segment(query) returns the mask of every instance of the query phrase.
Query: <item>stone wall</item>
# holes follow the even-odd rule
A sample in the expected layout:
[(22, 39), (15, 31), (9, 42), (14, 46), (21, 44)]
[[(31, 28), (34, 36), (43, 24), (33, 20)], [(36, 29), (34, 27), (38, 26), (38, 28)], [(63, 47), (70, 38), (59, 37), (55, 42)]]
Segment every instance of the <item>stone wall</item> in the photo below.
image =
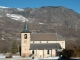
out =
[(31, 58), (0, 58), (0, 60), (34, 60)]

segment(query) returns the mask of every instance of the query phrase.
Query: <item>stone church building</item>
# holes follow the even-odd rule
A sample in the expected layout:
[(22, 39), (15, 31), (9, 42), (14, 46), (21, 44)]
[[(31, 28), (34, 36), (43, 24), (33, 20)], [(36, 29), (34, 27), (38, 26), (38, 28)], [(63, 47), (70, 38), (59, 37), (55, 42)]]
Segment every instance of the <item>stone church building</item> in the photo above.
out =
[(40, 57), (44, 58), (45, 57), (52, 57), (57, 55), (58, 53), (56, 52), (61, 52), (64, 48), (65, 50), (65, 41), (61, 36), (56, 33), (32, 33), (28, 30), (28, 26), (27, 25), (25, 21), (25, 23), (24, 28), (22, 32), (21, 33), (21, 56), (29, 56)]

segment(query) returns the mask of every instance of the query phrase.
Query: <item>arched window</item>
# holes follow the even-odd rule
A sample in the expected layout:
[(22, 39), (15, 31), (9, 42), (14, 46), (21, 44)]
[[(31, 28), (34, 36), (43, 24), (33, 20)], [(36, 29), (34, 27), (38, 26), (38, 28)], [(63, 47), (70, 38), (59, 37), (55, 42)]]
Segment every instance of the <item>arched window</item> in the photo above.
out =
[(24, 34), (24, 39), (27, 39), (27, 34)]
[(47, 53), (48, 55), (50, 53), (48, 48)]
[(34, 50), (32, 50), (32, 54), (34, 54)]

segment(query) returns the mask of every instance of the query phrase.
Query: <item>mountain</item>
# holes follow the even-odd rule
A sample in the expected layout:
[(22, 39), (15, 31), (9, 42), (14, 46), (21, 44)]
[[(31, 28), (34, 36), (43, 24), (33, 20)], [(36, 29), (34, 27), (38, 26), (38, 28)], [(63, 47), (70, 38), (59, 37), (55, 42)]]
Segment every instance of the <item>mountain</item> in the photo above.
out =
[(24, 9), (16, 8), (9, 8), (9, 7), (7, 8), (3, 6), (1, 6), (0, 9), (0, 40), (20, 40), (20, 32), (22, 31), (25, 20), (26, 20), (30, 30), (33, 33), (56, 33), (56, 31), (59, 35), (63, 36), (63, 37), (66, 41), (66, 48), (79, 48), (80, 46), (79, 41), (80, 43), (79, 39), (80, 41), (80, 14), (71, 9), (65, 8), (67, 7), (59, 6), (45, 6), (38, 8), (22, 8)]
[(10, 7), (0, 6), (0, 8), (8, 8)]

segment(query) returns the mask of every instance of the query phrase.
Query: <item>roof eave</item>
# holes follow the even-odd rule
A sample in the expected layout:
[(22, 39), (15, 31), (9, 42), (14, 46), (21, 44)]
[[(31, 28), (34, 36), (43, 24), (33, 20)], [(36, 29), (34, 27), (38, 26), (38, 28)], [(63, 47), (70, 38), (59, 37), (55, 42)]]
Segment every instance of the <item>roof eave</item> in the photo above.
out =
[(27, 30), (24, 30), (20, 33), (31, 33), (31, 32)]

